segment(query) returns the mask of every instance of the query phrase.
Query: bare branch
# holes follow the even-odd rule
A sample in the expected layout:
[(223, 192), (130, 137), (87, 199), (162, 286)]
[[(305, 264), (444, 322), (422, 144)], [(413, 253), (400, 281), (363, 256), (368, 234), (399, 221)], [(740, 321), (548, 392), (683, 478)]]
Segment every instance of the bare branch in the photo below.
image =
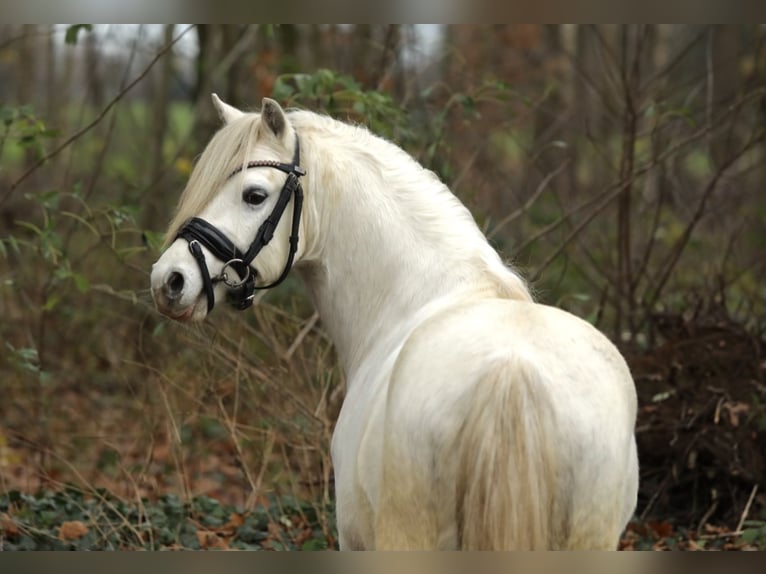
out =
[(0, 198), (0, 205), (6, 201), (17, 187), (33, 173), (49, 160), (54, 157), (96, 126), (100, 123), (110, 110), (136, 85), (147, 76), (149, 72), (158, 61), (189, 31), (194, 28), (194, 25), (190, 25), (183, 31), (169, 44), (163, 47), (149, 63), (145, 69), (132, 81), (109, 102), (94, 120), (71, 136), (55, 149), (40, 159), (17, 179), (11, 185)]
[(532, 206), (547, 188), (550, 181), (565, 169), (571, 162), (571, 158), (567, 158), (564, 162), (555, 169), (547, 174), (539, 184), (534, 192), (522, 206), (499, 221), (487, 235), (490, 239), (496, 235), (503, 227), (526, 213)]
[[(530, 245), (559, 227), (573, 216), (591, 207), (593, 208), (565, 239), (561, 245), (542, 262), (532, 277), (532, 281), (537, 280), (544, 269), (561, 253), (580, 231), (584, 228), (631, 184), (638, 177), (644, 174), (652, 168), (678, 153), (682, 149), (706, 136), (711, 128), (705, 125), (685, 139), (678, 142), (666, 150), (660, 155), (634, 170), (631, 179), (627, 181), (619, 181), (609, 186), (600, 193), (580, 204), (561, 216), (558, 220), (548, 225), (526, 240), (517, 250), (522, 251)], [(754, 99), (762, 97), (765, 90), (757, 90), (748, 94), (735, 104), (730, 107), (714, 120), (714, 125), (718, 125), (729, 115), (734, 113), (744, 105)], [(752, 147), (757, 140), (754, 137), (748, 145)]]

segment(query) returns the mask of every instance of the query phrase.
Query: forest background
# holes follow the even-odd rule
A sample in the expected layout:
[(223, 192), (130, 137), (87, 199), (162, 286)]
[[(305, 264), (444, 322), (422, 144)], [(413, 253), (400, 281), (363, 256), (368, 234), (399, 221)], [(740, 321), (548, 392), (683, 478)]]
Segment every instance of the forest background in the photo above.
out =
[(245, 109), (257, 109), (263, 96), (360, 124), (391, 139), (440, 176), (470, 209), (494, 246), (530, 280), (539, 301), (569, 309), (601, 329), (626, 353), (641, 399), (637, 429), (641, 464), (640, 506), (620, 545), (626, 549), (766, 548), (766, 201), (766, 27), (722, 25), (475, 26), (373, 25), (178, 25), (1, 25), (0, 34), (0, 549), (67, 548), (336, 548), (329, 441), (345, 388), (331, 345), (297, 278), (260, 298), (252, 311), (217, 310), (204, 325), (174, 325), (154, 312), (147, 278), (172, 211), (198, 155), (218, 125), (209, 93)]

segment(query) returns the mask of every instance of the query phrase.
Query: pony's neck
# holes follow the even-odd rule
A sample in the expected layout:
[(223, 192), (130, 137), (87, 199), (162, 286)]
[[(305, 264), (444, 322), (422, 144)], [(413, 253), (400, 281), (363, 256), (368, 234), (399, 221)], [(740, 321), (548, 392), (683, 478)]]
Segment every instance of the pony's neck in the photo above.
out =
[(319, 238), (315, 245), (310, 245), (302, 273), (326, 329), (333, 340), (346, 373), (352, 375), (366, 356), (376, 348), (399, 345), (414, 315), (434, 301), (480, 295), (532, 300), (523, 280), (504, 265), (478, 228), (469, 212), (433, 174), (425, 170), (403, 151), (363, 130), (321, 118), (333, 128), (314, 131), (310, 126), (297, 126), (304, 146), (308, 172), (306, 196), (313, 235)]

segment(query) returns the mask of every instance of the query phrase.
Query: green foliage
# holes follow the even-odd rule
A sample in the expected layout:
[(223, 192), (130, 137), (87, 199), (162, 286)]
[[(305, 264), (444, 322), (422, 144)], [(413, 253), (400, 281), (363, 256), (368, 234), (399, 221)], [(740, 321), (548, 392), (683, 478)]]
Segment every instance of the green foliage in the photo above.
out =
[[(16, 107), (0, 104), (0, 121), (2, 125), (0, 136), (0, 160), (5, 160), (4, 155), (7, 143), (13, 144), (11, 148), (12, 152), (11, 161), (16, 161), (20, 155), (29, 150), (37, 157), (42, 157), (44, 153), (44, 145), (45, 141), (59, 136), (58, 130), (49, 128), (35, 113), (33, 106), (25, 105)], [(4, 172), (1, 164), (0, 164), (0, 173)]]
[(66, 44), (74, 45), (77, 43), (79, 34), (82, 31), (91, 32), (94, 27), (90, 24), (78, 24), (76, 25), (72, 25), (68, 27), (65, 36), (65, 40)]
[[(267, 505), (259, 505), (250, 510), (222, 504), (214, 498), (199, 496), (186, 503), (174, 495), (162, 496), (156, 500), (126, 501), (101, 490), (88, 495), (72, 487), (56, 492), (42, 491), (33, 495), (13, 490), (0, 495), (0, 550), (192, 550), (229, 548), (243, 550), (322, 550), (334, 547), (335, 533), (331, 531), (329, 540), (319, 523), (320, 516), (315, 507), (290, 497), (267, 496)], [(331, 513), (333, 508), (320, 509), (322, 513)]]
[(379, 90), (366, 90), (352, 77), (327, 69), (322, 69), (312, 74), (284, 74), (278, 77), (274, 86), (272, 96), (288, 105), (299, 105), (314, 110), (318, 110), (340, 118), (360, 122), (370, 127), (373, 132), (401, 141), (411, 140), (413, 136), (404, 111), (393, 99), (391, 95)]
[(740, 539), (744, 544), (755, 545), (761, 548), (766, 548), (766, 521), (749, 520), (744, 522), (742, 526), (746, 527), (741, 534)]

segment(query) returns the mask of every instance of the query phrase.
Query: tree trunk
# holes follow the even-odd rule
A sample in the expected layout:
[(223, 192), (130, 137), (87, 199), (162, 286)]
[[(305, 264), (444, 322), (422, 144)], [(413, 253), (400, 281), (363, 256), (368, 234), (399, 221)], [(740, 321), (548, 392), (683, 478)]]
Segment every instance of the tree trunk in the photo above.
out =
[(96, 112), (104, 106), (105, 99), (103, 78), (100, 72), (100, 61), (101, 59), (96, 36), (92, 31), (85, 36), (85, 67), (86, 83), (90, 98)]
[(194, 96), (196, 119), (194, 130), (194, 140), (203, 146), (207, 141), (211, 133), (219, 126), (219, 120), (210, 100), (210, 95), (213, 90), (212, 79), (212, 73), (216, 62), (220, 56), (220, 47), (221, 25), (205, 24), (199, 24), (197, 28), (199, 47), (196, 63), (197, 76), (194, 91)]
[[(708, 71), (711, 84), (707, 88), (712, 91), (709, 103), (708, 118), (713, 121), (725, 111), (734, 101), (741, 86), (741, 78), (739, 68), (739, 55), (741, 26), (735, 25), (712, 25), (709, 31), (709, 60), (708, 65), (712, 67)], [(711, 138), (710, 153), (716, 168), (726, 162), (730, 151), (741, 144), (732, 139), (735, 134), (730, 132), (718, 134)]]
[[(169, 99), (169, 89), (174, 65), (173, 50), (171, 49), (165, 54), (155, 77), (155, 88), (152, 101), (151, 150), (150, 157), (151, 165), (149, 173), (150, 177), (147, 185), (156, 187), (160, 180), (166, 167), (164, 160), (164, 143), (168, 125)], [(144, 210), (145, 216), (145, 226), (149, 229), (157, 229), (161, 223), (158, 218), (162, 210), (158, 208), (163, 204), (160, 200), (161, 195), (155, 192), (147, 194), (147, 200), (148, 208)], [(163, 45), (168, 45), (174, 38), (174, 24), (166, 24), (164, 28)]]

